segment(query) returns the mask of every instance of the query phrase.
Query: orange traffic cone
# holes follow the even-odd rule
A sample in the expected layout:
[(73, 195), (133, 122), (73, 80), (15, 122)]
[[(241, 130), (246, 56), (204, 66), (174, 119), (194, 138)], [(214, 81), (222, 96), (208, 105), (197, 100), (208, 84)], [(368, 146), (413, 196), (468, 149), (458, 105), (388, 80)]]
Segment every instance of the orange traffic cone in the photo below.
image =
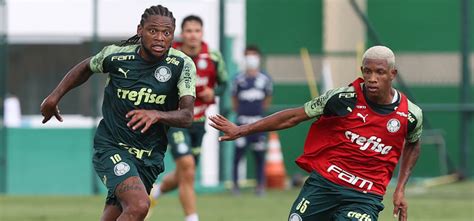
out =
[(269, 132), (268, 148), (266, 156), (265, 171), (266, 184), (268, 188), (283, 189), (285, 188), (286, 172), (284, 165), (283, 156), (281, 150), (281, 145), (278, 136), (277, 132)]

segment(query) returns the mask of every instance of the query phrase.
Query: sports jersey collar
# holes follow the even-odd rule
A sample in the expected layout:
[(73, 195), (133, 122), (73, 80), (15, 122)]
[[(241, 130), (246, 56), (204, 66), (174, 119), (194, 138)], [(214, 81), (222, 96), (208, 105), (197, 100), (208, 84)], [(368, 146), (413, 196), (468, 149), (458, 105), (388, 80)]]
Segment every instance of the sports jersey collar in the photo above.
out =
[(362, 84), (362, 92), (366, 101), (369, 106), (373, 107), (375, 107), (371, 109), (385, 109), (393, 111), (394, 110), (400, 105), (400, 101), (401, 96), (398, 90), (391, 88), (394, 90), (395, 90), (395, 94), (394, 99), (396, 99), (394, 102), (393, 99), (391, 104), (378, 104), (374, 102), (370, 101), (371, 100), (367, 98), (366, 93), (365, 86), (366, 85)]
[[(200, 50), (199, 54), (208, 54), (209, 52), (209, 48), (207, 44), (203, 40), (201, 43), (201, 52)], [(172, 47), (176, 49), (181, 50), (182, 45), (183, 47), (183, 42), (177, 41), (172, 44)]]

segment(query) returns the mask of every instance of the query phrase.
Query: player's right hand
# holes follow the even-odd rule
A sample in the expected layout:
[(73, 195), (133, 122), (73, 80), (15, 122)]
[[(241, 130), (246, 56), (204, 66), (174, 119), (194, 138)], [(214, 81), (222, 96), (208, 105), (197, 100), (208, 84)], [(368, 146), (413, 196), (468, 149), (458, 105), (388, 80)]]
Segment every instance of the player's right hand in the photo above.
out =
[(151, 126), (153, 124), (154, 124), (159, 121), (161, 117), (160, 116), (159, 112), (155, 110), (149, 110), (137, 109), (128, 112), (125, 117), (130, 119), (130, 120), (127, 124), (127, 126), (133, 130), (137, 130), (142, 127), (141, 132), (141, 133), (145, 133)]
[(205, 86), (201, 92), (197, 93), (197, 96), (205, 102), (212, 102), (214, 100), (215, 96), (215, 94), (214, 89), (213, 89), (209, 87)]
[(42, 121), (43, 124), (50, 120), (54, 115), (58, 121), (62, 122), (63, 120), (60, 114), (59, 115), (60, 112), (57, 105), (57, 101), (48, 96), (49, 97), (45, 98), (41, 104), (40, 109), (41, 112), (43, 117), (44, 117)]
[(223, 131), (224, 135), (219, 137), (219, 141), (225, 141), (234, 140), (240, 137), (241, 137), (240, 127), (229, 121), (229, 120), (219, 114), (214, 116), (210, 116), (209, 119), (211, 121), (210, 126), (211, 126), (218, 130)]

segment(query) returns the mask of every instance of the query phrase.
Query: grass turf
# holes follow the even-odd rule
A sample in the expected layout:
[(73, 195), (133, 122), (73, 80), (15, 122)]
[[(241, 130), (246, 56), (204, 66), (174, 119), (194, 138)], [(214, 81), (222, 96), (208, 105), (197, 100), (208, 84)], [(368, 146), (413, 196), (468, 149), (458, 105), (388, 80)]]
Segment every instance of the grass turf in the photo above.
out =
[[(104, 197), (100, 196), (0, 196), (0, 221), (82, 221), (99, 220), (103, 204)], [(235, 197), (228, 193), (206, 194), (198, 196), (198, 207), (201, 221), (238, 221), (245, 220), (254, 221), (287, 220), (288, 212), (299, 190), (289, 190), (287, 191), (270, 191), (263, 197), (255, 197), (251, 191), (243, 192), (241, 196)], [(429, 189), (411, 188), (406, 191), (409, 205), (409, 220), (418, 221), (463, 221), (474, 220), (474, 181), (434, 187)], [(155, 208), (151, 220), (182, 221), (183, 217), (177, 194), (163, 196)], [(379, 221), (393, 220), (392, 215), (391, 191), (386, 196), (384, 202), (386, 208), (380, 215)]]

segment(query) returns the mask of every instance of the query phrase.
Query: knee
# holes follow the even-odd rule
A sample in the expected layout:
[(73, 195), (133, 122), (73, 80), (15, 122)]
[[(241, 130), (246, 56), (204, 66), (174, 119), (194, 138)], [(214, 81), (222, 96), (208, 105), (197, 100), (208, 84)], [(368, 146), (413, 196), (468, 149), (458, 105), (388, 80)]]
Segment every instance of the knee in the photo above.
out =
[(192, 181), (194, 180), (195, 172), (195, 167), (194, 160), (191, 156), (190, 159), (181, 162), (181, 164), (179, 170), (179, 174), (178, 179), (184, 180), (187, 181)]
[(137, 202), (129, 204), (124, 208), (124, 212), (128, 213), (129, 214), (134, 217), (136, 217), (141, 220), (145, 218), (148, 212), (150, 205), (150, 200), (147, 196), (146, 198), (138, 200)]
[(184, 168), (183, 169), (181, 175), (182, 175), (181, 177), (186, 180), (190, 181), (194, 181), (195, 173), (195, 168), (193, 164), (192, 166), (191, 166)]

